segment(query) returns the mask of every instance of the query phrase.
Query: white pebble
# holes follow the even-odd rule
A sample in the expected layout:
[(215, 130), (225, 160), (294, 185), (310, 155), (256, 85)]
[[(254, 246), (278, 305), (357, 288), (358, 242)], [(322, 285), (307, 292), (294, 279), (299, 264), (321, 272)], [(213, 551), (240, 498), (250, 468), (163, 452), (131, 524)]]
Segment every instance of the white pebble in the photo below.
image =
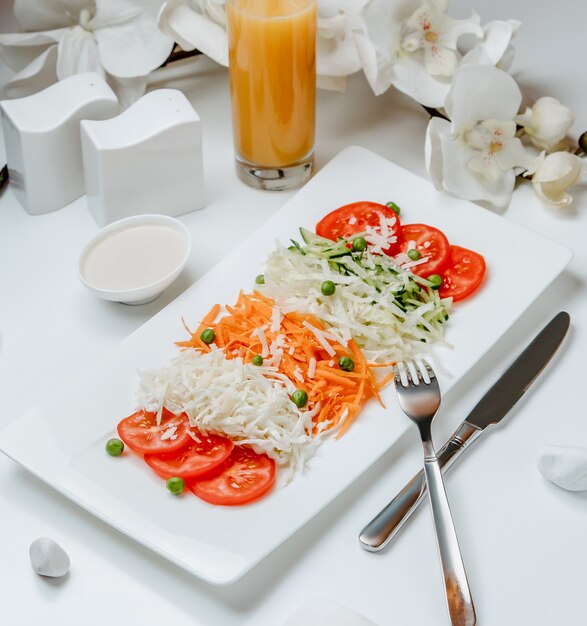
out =
[(29, 551), (30, 561), (35, 572), (41, 575), (51, 577), (59, 577), (63, 576), (68, 572), (70, 565), (70, 558), (61, 546), (51, 539), (47, 538), (38, 538), (30, 546)]
[(568, 446), (543, 446), (539, 453), (538, 460), (538, 467), (543, 476), (555, 484), (565, 489), (572, 491), (583, 491), (587, 490), (587, 448)]

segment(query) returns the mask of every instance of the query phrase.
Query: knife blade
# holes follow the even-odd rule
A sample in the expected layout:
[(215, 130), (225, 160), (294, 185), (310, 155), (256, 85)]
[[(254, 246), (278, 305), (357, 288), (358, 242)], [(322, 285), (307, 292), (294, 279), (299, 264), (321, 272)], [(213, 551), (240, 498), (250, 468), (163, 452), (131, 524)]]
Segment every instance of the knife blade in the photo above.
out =
[[(499, 423), (530, 387), (549, 362), (561, 344), (570, 326), (570, 316), (565, 312), (560, 312), (548, 323), (481, 399), (457, 429), (453, 435), (438, 453), (438, 459), (442, 472), (448, 470), (461, 455), (464, 450), (480, 437), (487, 427)], [(385, 506), (361, 532), (359, 536), (360, 545), (368, 551), (377, 552), (385, 548), (413, 513), (426, 494), (427, 488), (422, 469), (387, 506)]]

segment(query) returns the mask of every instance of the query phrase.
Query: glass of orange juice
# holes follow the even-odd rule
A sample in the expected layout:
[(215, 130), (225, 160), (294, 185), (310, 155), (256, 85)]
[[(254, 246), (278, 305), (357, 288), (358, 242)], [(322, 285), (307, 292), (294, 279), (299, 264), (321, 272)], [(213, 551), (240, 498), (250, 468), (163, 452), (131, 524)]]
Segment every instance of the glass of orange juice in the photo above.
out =
[(312, 174), (315, 130), (316, 56), (316, 31), (317, 15), (316, 0), (227, 0), (229, 48), (229, 71), (236, 166), (239, 177), (249, 185), (265, 189), (280, 190), (296, 187), (307, 181)]

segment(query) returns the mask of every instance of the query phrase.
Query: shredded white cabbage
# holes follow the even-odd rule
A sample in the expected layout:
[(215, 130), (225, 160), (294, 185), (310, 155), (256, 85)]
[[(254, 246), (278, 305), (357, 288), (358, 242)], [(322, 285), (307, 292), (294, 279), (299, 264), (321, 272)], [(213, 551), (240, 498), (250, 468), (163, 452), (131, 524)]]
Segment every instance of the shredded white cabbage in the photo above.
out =
[(176, 414), (183, 412), (187, 414), (191, 425), (204, 433), (211, 432), (223, 434), (241, 445), (247, 444), (259, 453), (265, 453), (278, 464), (287, 468), (285, 479), (289, 479), (294, 470), (301, 470), (312, 455), (322, 438), (321, 434), (328, 424), (321, 425), (321, 433), (312, 436), (313, 418), (320, 408), (319, 404), (312, 405), (306, 410), (300, 410), (288, 396), (297, 388), (288, 378), (278, 373), (275, 367), (250, 365), (237, 358), (227, 360), (222, 350), (201, 353), (195, 350), (186, 350), (177, 355), (169, 364), (159, 369), (140, 372), (139, 403), (144, 410), (155, 412), (164, 407)]
[[(313, 314), (330, 326), (329, 331), (344, 340), (354, 339), (370, 362), (387, 362), (415, 358), (424, 351), (430, 352), (430, 343), (448, 345), (443, 338), (444, 313), (450, 302), (441, 300), (436, 291), (429, 294), (424, 288), (417, 297), (404, 299), (406, 311), (402, 310), (395, 298), (396, 292), (406, 288), (414, 288), (414, 276), (400, 266), (402, 259), (395, 260), (387, 256), (364, 251), (358, 264), (350, 254), (330, 261), (319, 254), (308, 253), (304, 255), (288, 249), (279, 244), (268, 258), (264, 274), (265, 280), (263, 292), (276, 300), (285, 311), (295, 310)], [(335, 294), (324, 297), (320, 288), (324, 280), (332, 280), (336, 286)]]

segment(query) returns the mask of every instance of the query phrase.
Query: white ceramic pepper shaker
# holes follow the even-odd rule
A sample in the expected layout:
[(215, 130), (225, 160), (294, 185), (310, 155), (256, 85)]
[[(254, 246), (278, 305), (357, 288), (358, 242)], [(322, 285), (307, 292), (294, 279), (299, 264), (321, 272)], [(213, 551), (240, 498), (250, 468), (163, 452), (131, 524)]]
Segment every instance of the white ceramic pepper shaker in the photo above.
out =
[(117, 220), (139, 214), (162, 214), (173, 217), (204, 207), (205, 203), (202, 146), (202, 131), (200, 118), (183, 93), (173, 89), (160, 89), (148, 93), (117, 117), (103, 121), (82, 121), (81, 128), (86, 191), (89, 209), (98, 225), (103, 226)]
[(58, 82), (35, 94), (23, 98), (0, 101), (0, 108), (4, 133), (11, 188), (23, 206), (31, 214), (44, 214), (65, 206), (84, 193), (84, 183), (80, 136), (80, 120), (85, 119), (105, 120), (118, 114), (118, 100), (111, 88), (99, 74), (92, 72), (75, 75)]

